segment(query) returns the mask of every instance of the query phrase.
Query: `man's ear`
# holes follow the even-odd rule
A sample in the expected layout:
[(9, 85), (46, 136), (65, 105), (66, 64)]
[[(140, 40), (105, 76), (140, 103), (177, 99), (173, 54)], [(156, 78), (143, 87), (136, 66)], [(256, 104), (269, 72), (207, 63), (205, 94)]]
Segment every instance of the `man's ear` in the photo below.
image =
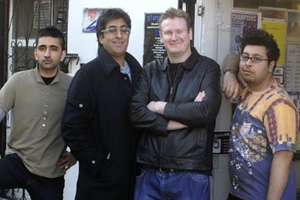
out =
[(193, 38), (193, 32), (192, 28), (189, 28), (188, 33), (189, 31), (189, 37), (191, 41)]
[(103, 44), (104, 34), (100, 34), (98, 37), (99, 43), (102, 44)]
[(163, 38), (162, 40), (163, 35), (162, 37), (162, 32), (160, 30), (159, 33), (160, 41), (163, 45)]
[(37, 55), (37, 50), (38, 49), (34, 48), (34, 52), (33, 52), (35, 60), (38, 60)]
[(62, 54), (60, 58), (61, 63), (64, 59), (66, 55), (66, 50), (64, 50), (63, 49)]
[(276, 62), (274, 60), (270, 62), (269, 65), (269, 72), (272, 72), (273, 74), (273, 70), (275, 66)]

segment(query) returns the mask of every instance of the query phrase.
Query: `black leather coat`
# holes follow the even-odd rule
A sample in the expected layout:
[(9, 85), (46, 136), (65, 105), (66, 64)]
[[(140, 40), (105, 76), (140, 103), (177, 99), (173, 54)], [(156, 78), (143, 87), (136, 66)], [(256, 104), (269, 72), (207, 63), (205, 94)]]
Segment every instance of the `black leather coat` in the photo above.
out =
[[(218, 113), (221, 102), (220, 79), (220, 67), (216, 62), (209, 58), (198, 54), (196, 50), (192, 47), (192, 54), (185, 62), (180, 65), (179, 72), (176, 76), (173, 85), (170, 85), (168, 70), (168, 58), (161, 60), (156, 60), (148, 64), (144, 67), (131, 102), (130, 118), (135, 127), (141, 128), (141, 138), (137, 152), (137, 162), (145, 166), (167, 168), (172, 169), (197, 171), (210, 174), (212, 169), (212, 148), (215, 119)], [(146, 106), (151, 101), (164, 101), (168, 102), (164, 111), (164, 116), (155, 113), (148, 110)], [(167, 131), (168, 120), (174, 120), (182, 123), (188, 126), (188, 128), (172, 131)], [(205, 91), (206, 95), (202, 102), (193, 102), (199, 91)]]

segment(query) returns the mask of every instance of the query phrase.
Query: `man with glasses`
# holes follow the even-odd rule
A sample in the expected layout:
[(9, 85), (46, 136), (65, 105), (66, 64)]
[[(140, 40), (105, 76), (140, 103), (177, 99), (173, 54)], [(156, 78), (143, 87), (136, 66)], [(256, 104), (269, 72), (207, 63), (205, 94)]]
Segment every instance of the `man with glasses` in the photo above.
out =
[(79, 160), (79, 175), (77, 185), (76, 200), (95, 200), (99, 199), (112, 200), (125, 200), (130, 199), (132, 185), (134, 165), (134, 139), (133, 130), (128, 119), (129, 108), (128, 104), (132, 94), (133, 86), (136, 81), (141, 68), (140, 64), (133, 56), (126, 52), (129, 40), (131, 25), (131, 21), (129, 15), (120, 9), (109, 9), (100, 16), (97, 22), (96, 31), (99, 48), (97, 57), (78, 70), (74, 77), (69, 89), (65, 111), (62, 122), (62, 136), (74, 155)]
[(242, 199), (247, 200), (258, 199), (277, 200), (281, 199), (286, 200), (296, 199), (296, 191), (295, 174), (292, 162), (293, 156), (296, 149), (297, 135), (299, 128), (299, 121), (298, 110), (283, 87), (273, 78), (273, 74), (279, 55), (279, 49), (272, 35), (262, 30), (257, 30), (246, 35), (241, 42), (241, 54), (240, 58), (236, 55), (230, 54), (226, 57), (223, 63), (223, 71), (225, 72), (223, 89), (225, 94), (230, 98), (236, 99), (240, 90), (235, 77), (238, 71), (240, 79), (243, 83), (235, 112), (233, 116), (229, 154), (230, 158), (229, 166), (231, 179), (231, 187), (228, 199), (232, 200), (237, 199)]

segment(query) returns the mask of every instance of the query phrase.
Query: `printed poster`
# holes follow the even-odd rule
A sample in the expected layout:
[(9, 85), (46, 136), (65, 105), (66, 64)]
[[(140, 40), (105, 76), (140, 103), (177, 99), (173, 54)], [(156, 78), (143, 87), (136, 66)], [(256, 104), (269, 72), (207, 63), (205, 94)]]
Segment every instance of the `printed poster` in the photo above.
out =
[(239, 47), (241, 39), (242, 38), (248, 33), (259, 28), (260, 28), (261, 17), (261, 13), (245, 11), (233, 10), (231, 16), (231, 38), (230, 51), (234, 53), (239, 53)]
[(145, 16), (145, 29), (144, 46), (143, 65), (144, 65), (150, 62), (155, 59), (160, 59), (166, 57), (166, 51), (161, 41), (160, 40), (160, 35), (158, 21), (160, 17), (161, 13), (146, 13)]
[(285, 46), (286, 30), (287, 26), (286, 21), (286, 9), (282, 8), (264, 7), (263, 8), (262, 6), (258, 8), (262, 15), (262, 29), (273, 35), (275, 39), (280, 50), (280, 55), (279, 59), (277, 63), (277, 66), (282, 66), (283, 68), (284, 64), (285, 60), (284, 61), (285, 55)]
[(99, 18), (100, 16), (106, 9), (96, 8), (85, 8), (83, 11), (83, 20), (82, 31), (86, 33), (92, 32), (96, 32), (96, 28), (98, 16)]
[(284, 22), (272, 20), (263, 20), (262, 23), (262, 29), (273, 35), (275, 39), (280, 50), (280, 56), (277, 63), (277, 66), (282, 66), (284, 65), (285, 51), (285, 46), (286, 28), (286, 23)]
[(286, 54), (287, 56), (286, 60), (285, 75), (285, 87), (287, 91), (294, 92), (300, 92), (300, 43), (291, 43), (287, 44), (287, 50)]

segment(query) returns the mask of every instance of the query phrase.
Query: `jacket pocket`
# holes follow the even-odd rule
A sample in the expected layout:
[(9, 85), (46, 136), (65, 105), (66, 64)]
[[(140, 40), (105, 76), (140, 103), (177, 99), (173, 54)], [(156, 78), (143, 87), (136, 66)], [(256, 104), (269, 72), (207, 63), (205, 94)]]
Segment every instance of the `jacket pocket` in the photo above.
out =
[(68, 97), (67, 102), (79, 110), (83, 110), (87, 108), (88, 106), (88, 102), (89, 101), (80, 99), (74, 98), (69, 98)]
[[(65, 112), (69, 114), (70, 115), (69, 117), (73, 119), (71, 120), (81, 120), (84, 116), (84, 118), (88, 118), (90, 119), (92, 115), (92, 108), (90, 108), (90, 104), (88, 100), (86, 100), (75, 98), (68, 98), (67, 100), (67, 104)], [(64, 116), (67, 117), (69, 116)]]

